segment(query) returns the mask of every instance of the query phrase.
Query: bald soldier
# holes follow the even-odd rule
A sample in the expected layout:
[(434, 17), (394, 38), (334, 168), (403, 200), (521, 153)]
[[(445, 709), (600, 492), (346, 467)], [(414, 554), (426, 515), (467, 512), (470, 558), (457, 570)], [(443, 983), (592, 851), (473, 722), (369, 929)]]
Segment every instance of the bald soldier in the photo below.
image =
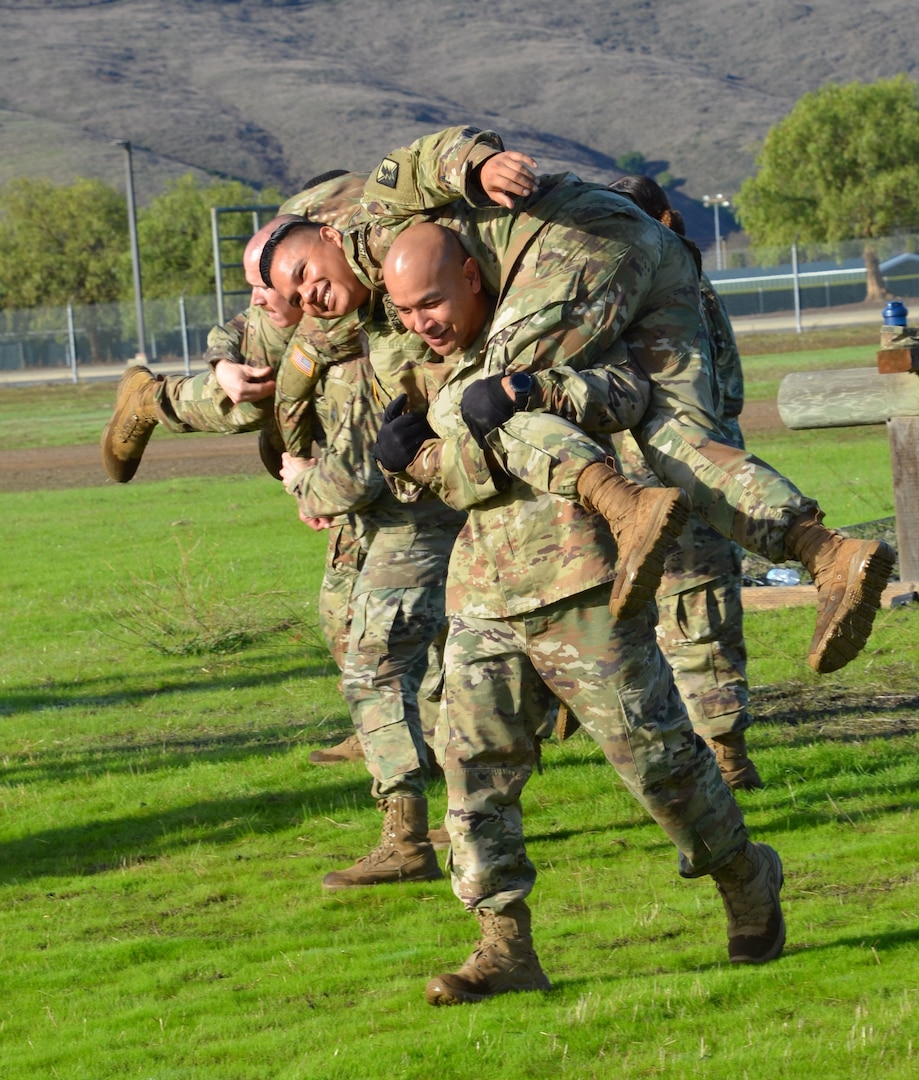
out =
[[(675, 844), (683, 877), (713, 876), (727, 912), (729, 958), (736, 963), (762, 963), (780, 955), (786, 938), (781, 906), (782, 864), (772, 847), (750, 841), (741, 814), (708, 748), (695, 734), (656, 640), (654, 604), (627, 620), (611, 617), (605, 593), (615, 569), (616, 548), (601, 516), (553, 492), (581, 450), (591, 456), (594, 442), (548, 413), (510, 416), (494, 449), (515, 458), (515, 471), (547, 479), (543, 491), (512, 476), (499, 492), (469, 508), (468, 522), (457, 538), (449, 568), (446, 597), (449, 620), (440, 726), (448, 801), (449, 865), (455, 894), (479, 922), (480, 939), (464, 966), (429, 980), (425, 997), (432, 1006), (471, 1003), (511, 991), (545, 990), (551, 987), (533, 946), (529, 897), (537, 874), (525, 851), (520, 797), (536, 761), (535, 731), (554, 697), (565, 704), (597, 743), (631, 792)], [(469, 432), (463, 414), (465, 392), (480, 379), (494, 304), (483, 292), (475, 264), (453, 232), (429, 223), (411, 225), (394, 240), (384, 262), (385, 281), (396, 312), (432, 351), (424, 366), (428, 389), (427, 436), (398, 478), (407, 498), (414, 485), (428, 487), (452, 505), (468, 483), (455, 450)], [(385, 468), (400, 464), (399, 416), (382, 426), (375, 453)], [(559, 408), (566, 409), (565, 386), (573, 385), (576, 395), (605, 392), (574, 374), (557, 385)], [(510, 375), (496, 382), (510, 401), (515, 393)]]
[(650, 466), (663, 482), (686, 490), (694, 507), (719, 531), (773, 562), (796, 558), (808, 568), (818, 589), (817, 624), (807, 659), (815, 671), (829, 672), (847, 664), (864, 646), (895, 558), (884, 541), (849, 539), (823, 527), (819, 505), (766, 463), (722, 438), (711, 395), (710, 356), (699, 312), (698, 273), (680, 268), (694, 250), (661, 223), (641, 242), (629, 216), (642, 213), (626, 198), (570, 175), (536, 177), (534, 160), (525, 155), (506, 151), (495, 133), (455, 128), (427, 137), (388, 155), (369, 181), (364, 203), (382, 228), (396, 228), (422, 211), (436, 210), (455, 223), (458, 198), (467, 206), (462, 225), (467, 245), (500, 297), (486, 359), (486, 373), (493, 377), (554, 362), (590, 367), (595, 357), (624, 342), (629, 346), (622, 362), (637, 366), (651, 384), (651, 403), (640, 424), (632, 429)]

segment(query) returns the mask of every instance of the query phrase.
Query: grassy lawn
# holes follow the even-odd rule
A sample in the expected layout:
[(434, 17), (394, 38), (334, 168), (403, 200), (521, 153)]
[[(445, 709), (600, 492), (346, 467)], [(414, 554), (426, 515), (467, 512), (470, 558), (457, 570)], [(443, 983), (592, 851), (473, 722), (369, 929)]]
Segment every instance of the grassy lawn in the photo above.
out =
[[(323, 895), (319, 879), (374, 846), (380, 825), (363, 765), (312, 767), (308, 752), (350, 730), (336, 674), (315, 626), (325, 540), (298, 524), (289, 501), (267, 477), (214, 477), (0, 495), (4, 660), (0, 680), (0, 1074), (4, 1080), (142, 1078), (194, 1080), (409, 1078), (708, 1078), (911, 1078), (919, 1065), (919, 881), (915, 819), (919, 796), (919, 611), (915, 605), (882, 611), (863, 656), (837, 674), (818, 678), (804, 663), (814, 617), (810, 609), (747, 613), (754, 726), (749, 742), (767, 788), (738, 796), (752, 834), (776, 847), (784, 861), (788, 946), (780, 961), (756, 969), (727, 964), (722, 907), (710, 880), (681, 881), (672, 849), (585, 736), (546, 746), (544, 770), (525, 792), (529, 851), (540, 872), (533, 899), (535, 943), (555, 989), (455, 1009), (431, 1009), (422, 998), (426, 980), (463, 962), (476, 938), (476, 924), (453, 897), (448, 881)], [(892, 514), (883, 430), (842, 445), (838, 432), (765, 435), (755, 451), (806, 479), (836, 525)], [(112, 387), (62, 388), (53, 417), (31, 391), (0, 391), (0, 449), (41, 444), (48, 428), (66, 424), (72, 441), (94, 442), (111, 402)], [(31, 409), (32, 422), (10, 437), (6, 421)], [(434, 818), (445, 808), (443, 786), (430, 791)]]

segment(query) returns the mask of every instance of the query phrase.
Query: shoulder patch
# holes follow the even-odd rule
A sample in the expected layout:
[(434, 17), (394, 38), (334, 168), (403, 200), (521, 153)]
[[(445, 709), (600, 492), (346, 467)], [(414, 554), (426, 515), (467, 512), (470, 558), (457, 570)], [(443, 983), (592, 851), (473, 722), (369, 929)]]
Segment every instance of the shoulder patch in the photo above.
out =
[(385, 158), (381, 163), (376, 173), (376, 182), (380, 185), (395, 189), (398, 182), (399, 166), (397, 162), (390, 158)]
[(293, 348), (290, 359), (295, 366), (308, 377), (312, 377), (315, 370), (315, 362), (298, 343)]

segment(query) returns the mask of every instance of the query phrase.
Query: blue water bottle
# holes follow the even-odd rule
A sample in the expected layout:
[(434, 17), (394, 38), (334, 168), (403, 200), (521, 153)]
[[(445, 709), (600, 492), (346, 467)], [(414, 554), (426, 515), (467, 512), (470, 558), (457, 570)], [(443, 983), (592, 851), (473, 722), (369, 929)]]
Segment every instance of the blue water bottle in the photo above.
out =
[(906, 327), (908, 311), (904, 304), (899, 301), (890, 301), (884, 308), (882, 314), (884, 325)]

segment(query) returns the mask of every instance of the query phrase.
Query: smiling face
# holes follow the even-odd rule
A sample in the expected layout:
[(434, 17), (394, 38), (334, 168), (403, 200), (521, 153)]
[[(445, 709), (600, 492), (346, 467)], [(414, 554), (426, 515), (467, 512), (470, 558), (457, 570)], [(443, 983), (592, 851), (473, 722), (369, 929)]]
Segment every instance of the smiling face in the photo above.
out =
[(384, 263), (384, 279), (392, 301), (404, 325), (423, 340), (433, 352), (444, 357), (469, 346), (475, 341), (490, 314), (491, 302), (483, 290), (478, 264), (468, 256), (455, 235), (437, 225), (421, 224), (406, 229), (395, 241)]
[(332, 319), (356, 310), (369, 299), (370, 292), (357, 278), (343, 253), (341, 233), (327, 226), (308, 226), (294, 229), (277, 245), (271, 263), (271, 281), (278, 292), (291, 304), (298, 304), (304, 313), (319, 319)]

